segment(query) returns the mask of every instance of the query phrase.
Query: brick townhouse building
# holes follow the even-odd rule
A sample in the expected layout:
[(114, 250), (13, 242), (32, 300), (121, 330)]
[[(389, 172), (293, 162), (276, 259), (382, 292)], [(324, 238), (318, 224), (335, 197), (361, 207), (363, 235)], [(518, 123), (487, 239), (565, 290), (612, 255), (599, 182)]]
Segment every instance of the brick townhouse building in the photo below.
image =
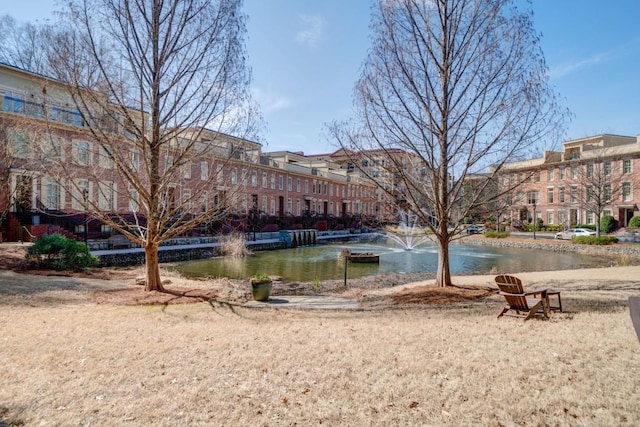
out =
[[(3, 148), (0, 152), (0, 169), (3, 175), (0, 190), (1, 229), (8, 240), (26, 239), (23, 230), (32, 234), (52, 221), (63, 223), (61, 219), (70, 218), (66, 226), (69, 232), (86, 235), (88, 231), (71, 219), (86, 214), (83, 207), (88, 200), (101, 210), (125, 215), (136, 210), (137, 194), (122, 183), (105, 148), (92, 142), (86, 120), (74, 104), (62, 85), (44, 76), (0, 63), (0, 138)], [(287, 218), (294, 223), (310, 217), (319, 219), (372, 216), (388, 208), (381, 208), (372, 182), (329, 160), (317, 160), (297, 153), (283, 152), (264, 153), (260, 143), (203, 129), (191, 129), (181, 132), (181, 138), (194, 138), (196, 155), (185, 165), (180, 178), (170, 189), (169, 204), (181, 203), (193, 210), (207, 209), (224, 202), (236, 219), (258, 214), (266, 222)], [(68, 156), (61, 161), (73, 172), (73, 182), (58, 180), (49, 164), (52, 156)], [(127, 160), (135, 172), (141, 160), (141, 154), (132, 144)], [(126, 145), (128, 128), (111, 124), (110, 130)], [(170, 168), (173, 154), (167, 149), (161, 156), (165, 168)], [(90, 224), (91, 232), (103, 233), (110, 231), (104, 224)], [(205, 184), (210, 187), (196, 201), (192, 195)], [(202, 150), (205, 154), (198, 156), (198, 147), (209, 147), (215, 143), (215, 150)], [(46, 99), (42, 98), (43, 86), (50, 92)]]
[(640, 136), (634, 137), (604, 134), (563, 142), (563, 151), (546, 151), (541, 158), (508, 163), (503, 166), (498, 175), (499, 187), (502, 191), (509, 188), (515, 188), (503, 197), (505, 209), (503, 217), (513, 225), (532, 222), (534, 218), (541, 219), (543, 223), (568, 227), (580, 224), (596, 224), (599, 207), (602, 215), (612, 215), (617, 221), (619, 227), (625, 227), (633, 216), (640, 214), (638, 205), (640, 201)]

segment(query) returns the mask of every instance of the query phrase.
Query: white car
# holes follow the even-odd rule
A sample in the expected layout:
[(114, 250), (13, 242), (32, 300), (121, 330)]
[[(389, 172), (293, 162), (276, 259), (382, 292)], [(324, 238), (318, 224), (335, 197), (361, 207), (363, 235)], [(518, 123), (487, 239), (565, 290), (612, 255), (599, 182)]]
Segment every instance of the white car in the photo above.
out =
[(596, 232), (589, 229), (581, 228), (572, 228), (561, 232), (556, 233), (555, 238), (558, 239), (570, 240), (574, 237), (585, 236), (595, 236)]

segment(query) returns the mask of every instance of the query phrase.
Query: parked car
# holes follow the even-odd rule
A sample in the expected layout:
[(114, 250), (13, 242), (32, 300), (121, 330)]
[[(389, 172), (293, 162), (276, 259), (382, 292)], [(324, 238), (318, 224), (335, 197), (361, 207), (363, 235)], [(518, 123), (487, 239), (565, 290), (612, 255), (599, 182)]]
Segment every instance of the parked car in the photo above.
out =
[(555, 238), (558, 239), (570, 240), (574, 237), (585, 236), (592, 236), (596, 235), (596, 232), (589, 229), (581, 228), (573, 228), (560, 232), (556, 233)]
[(470, 225), (470, 226), (466, 228), (466, 234), (477, 234), (482, 233), (487, 229), (482, 225)]

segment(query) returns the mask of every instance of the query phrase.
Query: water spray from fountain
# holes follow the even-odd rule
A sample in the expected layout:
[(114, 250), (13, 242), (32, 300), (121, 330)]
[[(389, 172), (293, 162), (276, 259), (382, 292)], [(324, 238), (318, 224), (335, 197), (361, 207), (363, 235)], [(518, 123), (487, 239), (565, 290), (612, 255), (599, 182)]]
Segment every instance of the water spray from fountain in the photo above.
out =
[(392, 241), (398, 244), (405, 250), (410, 251), (422, 245), (431, 241), (430, 237), (426, 233), (426, 229), (418, 224), (418, 220), (417, 216), (405, 211), (399, 211), (398, 214), (399, 218), (399, 222), (398, 226), (392, 229), (388, 228), (385, 230), (388, 238), (392, 239)]

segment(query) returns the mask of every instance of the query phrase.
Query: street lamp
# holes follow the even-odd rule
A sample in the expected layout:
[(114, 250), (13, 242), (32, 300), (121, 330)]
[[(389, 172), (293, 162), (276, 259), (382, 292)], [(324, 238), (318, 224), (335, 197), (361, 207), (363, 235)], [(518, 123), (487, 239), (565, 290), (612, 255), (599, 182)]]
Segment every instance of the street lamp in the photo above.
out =
[(89, 194), (88, 189), (84, 188), (82, 191), (84, 204), (83, 203), (84, 211), (84, 221), (83, 219), (84, 227), (84, 243), (87, 244), (88, 240), (88, 221), (87, 208), (88, 192)]

